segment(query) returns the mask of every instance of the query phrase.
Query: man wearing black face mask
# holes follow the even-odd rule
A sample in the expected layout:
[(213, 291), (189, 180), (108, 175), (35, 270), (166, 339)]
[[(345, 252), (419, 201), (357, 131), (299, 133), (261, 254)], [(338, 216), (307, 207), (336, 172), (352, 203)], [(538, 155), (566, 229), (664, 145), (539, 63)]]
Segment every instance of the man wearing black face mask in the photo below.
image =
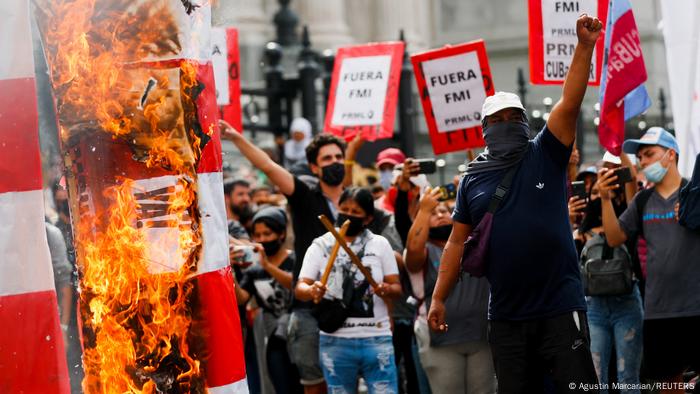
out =
[(546, 377), (554, 384), (558, 392), (569, 392), (570, 385), (595, 384), (597, 379), (591, 355), (584, 293), (567, 210), (567, 167), (575, 138), (576, 122), (588, 83), (593, 53), (603, 25), (598, 19), (583, 14), (576, 22), (577, 43), (563, 87), (562, 97), (552, 110), (545, 127), (533, 140), (529, 140), (529, 129), (523, 105), (515, 94), (499, 92), (485, 100), (482, 112), (487, 150), (469, 165), (458, 191), (453, 230), (443, 252), (437, 284), (434, 291), (428, 320), (432, 329), (445, 332), (452, 317), (446, 315), (445, 302), (459, 275), (464, 242), (484, 216), (497, 187), (511, 169), (515, 171), (508, 192), (494, 216), (485, 258), (486, 276), (490, 282), (489, 320), (489, 338), (497, 376), (499, 394), (542, 392)]
[[(222, 137), (233, 142), (244, 156), (256, 167), (263, 171), (287, 198), (290, 207), (295, 240), (294, 247), (296, 256), (304, 256), (313, 240), (327, 232), (317, 217), (322, 214), (330, 218), (336, 218), (339, 198), (344, 189), (343, 182), (345, 175), (345, 142), (330, 134), (322, 134), (316, 135), (306, 149), (307, 158), (310, 169), (320, 179), (316, 187), (310, 187), (274, 161), (226, 122), (221, 121)], [(325, 389), (323, 374), (318, 359), (318, 327), (316, 321), (311, 314), (311, 303), (294, 299), (292, 306), (292, 315), (290, 319), (290, 336), (288, 340), (292, 360), (297, 366), (306, 393), (322, 393)], [(301, 260), (294, 266), (293, 279), (296, 283), (301, 267)]]
[(420, 310), (416, 330), (416, 335), (420, 360), (428, 378), (432, 391), (438, 393), (494, 393), (496, 388), (491, 353), (486, 337), (489, 286), (486, 278), (475, 278), (465, 274), (452, 291), (445, 305), (447, 315), (450, 316), (450, 330), (446, 332), (429, 332), (425, 311), (429, 309), (438, 274), (442, 252), (452, 230), (453, 222), (446, 204), (438, 200), (440, 191), (436, 188), (432, 190), (428, 189), (421, 199), (418, 212), (408, 234), (406, 256), (406, 266), (410, 273), (421, 273), (424, 280), (423, 292), (425, 304)]

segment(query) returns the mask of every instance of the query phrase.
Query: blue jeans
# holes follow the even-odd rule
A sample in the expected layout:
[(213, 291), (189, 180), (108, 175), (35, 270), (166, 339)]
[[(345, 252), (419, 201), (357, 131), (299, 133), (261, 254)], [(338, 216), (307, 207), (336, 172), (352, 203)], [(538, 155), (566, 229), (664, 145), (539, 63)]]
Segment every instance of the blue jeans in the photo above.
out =
[[(614, 342), (617, 358), (617, 383), (632, 384), (639, 384), (639, 373), (641, 365), (643, 340), (643, 308), (638, 286), (634, 285), (632, 294), (621, 296), (587, 296), (588, 316), (591, 340), (591, 350), (597, 375), (602, 386), (609, 384), (608, 375), (608, 366), (610, 362), (611, 350)], [(639, 390), (621, 390), (620, 393), (639, 393)], [(607, 389), (600, 392), (607, 393)]]
[(357, 376), (362, 376), (367, 384), (369, 394), (380, 393), (393, 394), (398, 393), (398, 386), (396, 366), (394, 360), (394, 350), (391, 336), (380, 336), (365, 338), (350, 338), (334, 337), (326, 335), (320, 335), (319, 354), (321, 364), (328, 388), (329, 394), (357, 393)]

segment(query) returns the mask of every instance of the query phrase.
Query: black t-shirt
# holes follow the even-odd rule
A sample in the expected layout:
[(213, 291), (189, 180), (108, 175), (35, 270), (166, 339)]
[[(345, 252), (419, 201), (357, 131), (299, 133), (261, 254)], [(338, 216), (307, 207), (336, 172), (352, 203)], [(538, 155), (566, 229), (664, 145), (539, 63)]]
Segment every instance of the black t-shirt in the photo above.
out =
[[(546, 126), (530, 143), (529, 149), (513, 179), (508, 195), (494, 216), (487, 259), (487, 274), (491, 287), (489, 314), (490, 320), (521, 320), (551, 317), (573, 311), (585, 311), (586, 307), (578, 260), (568, 216), (567, 199), (566, 169), (572, 148), (564, 146)], [(465, 176), (460, 183), (453, 219), (461, 223), (476, 226), (487, 210), (491, 197), (507, 170), (497, 170)]]
[[(319, 184), (311, 188), (297, 177), (294, 177), (294, 191), (292, 195), (287, 196), (288, 204), (290, 208), (295, 240), (294, 241), (295, 256), (305, 256), (306, 251), (314, 239), (328, 232), (318, 218), (322, 213), (332, 221), (336, 219), (329, 206), (330, 202), (322, 192)], [(298, 278), (303, 259), (299, 258), (294, 265), (293, 276), (294, 284)], [(302, 302), (295, 299), (293, 302), (293, 307), (305, 307), (310, 308), (311, 304), (307, 302)]]
[[(243, 271), (243, 277), (239, 285), (257, 299), (257, 304), (262, 307), (265, 312), (271, 313), (276, 319), (288, 311), (291, 299), (291, 291), (285, 288), (278, 282), (267, 272), (260, 265), (256, 264)], [(287, 272), (292, 272), (294, 267), (295, 258), (292, 252), (279, 266), (280, 269)]]

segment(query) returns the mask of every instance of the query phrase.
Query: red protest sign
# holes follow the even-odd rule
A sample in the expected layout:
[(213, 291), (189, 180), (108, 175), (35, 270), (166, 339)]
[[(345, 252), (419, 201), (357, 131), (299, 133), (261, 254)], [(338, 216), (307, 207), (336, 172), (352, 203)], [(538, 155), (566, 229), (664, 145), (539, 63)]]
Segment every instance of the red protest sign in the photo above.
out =
[(481, 108), (486, 97), (494, 94), (494, 86), (483, 39), (471, 42), (442, 48), (414, 55), (411, 58), (432, 145), (435, 155), (439, 154), (484, 146), (481, 123)]
[(359, 132), (368, 141), (392, 137), (394, 127), (404, 43), (399, 41), (339, 48), (337, 53), (333, 73), (325, 121), (325, 131), (350, 140)]
[(214, 70), (217, 103), (220, 111), (220, 117), (229, 123), (238, 131), (242, 131), (241, 85), (240, 80), (238, 33), (237, 29), (233, 28), (212, 28), (211, 35), (212, 57), (212, 62)]
[[(533, 84), (562, 84), (564, 80), (573, 56), (574, 50), (578, 41), (576, 31), (576, 21), (581, 14), (585, 13), (592, 16), (596, 16), (605, 24), (608, 8), (608, 0), (529, 0), (529, 29), (530, 79)], [(592, 58), (589, 79), (589, 85), (599, 85), (603, 62), (604, 39), (601, 34)]]

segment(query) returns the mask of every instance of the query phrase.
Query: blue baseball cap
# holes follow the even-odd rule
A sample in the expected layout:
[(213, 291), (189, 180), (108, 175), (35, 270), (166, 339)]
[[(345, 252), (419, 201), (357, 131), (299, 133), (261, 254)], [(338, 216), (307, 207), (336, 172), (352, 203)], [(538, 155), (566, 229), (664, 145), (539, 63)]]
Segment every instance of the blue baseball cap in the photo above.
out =
[(650, 127), (640, 139), (634, 140), (628, 140), (624, 142), (622, 148), (623, 152), (636, 155), (640, 147), (644, 145), (657, 145), (666, 148), (672, 149), (677, 153), (679, 153), (679, 148), (676, 139), (671, 133), (660, 127)]

